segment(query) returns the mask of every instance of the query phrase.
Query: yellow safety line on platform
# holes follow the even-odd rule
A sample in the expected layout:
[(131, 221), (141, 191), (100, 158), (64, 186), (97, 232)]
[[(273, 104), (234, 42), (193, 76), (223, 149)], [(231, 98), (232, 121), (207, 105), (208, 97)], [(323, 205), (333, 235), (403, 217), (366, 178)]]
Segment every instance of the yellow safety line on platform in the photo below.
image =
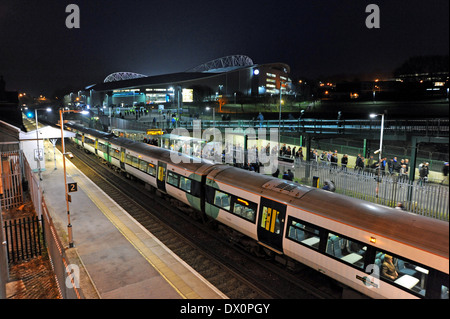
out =
[[(177, 292), (183, 299), (201, 299), (201, 297), (185, 284), (185, 282), (175, 273), (159, 258), (123, 223), (119, 219), (115, 214), (113, 214), (109, 208), (95, 196), (92, 193), (82, 180), (78, 179), (77, 183), (81, 184), (80, 187), (94, 203), (111, 222), (119, 231), (152, 266)], [(180, 290), (187, 291), (184, 293)], [(164, 271), (160, 270), (164, 267)], [(172, 278), (172, 281), (168, 278)], [(183, 287), (176, 287), (181, 286)]]

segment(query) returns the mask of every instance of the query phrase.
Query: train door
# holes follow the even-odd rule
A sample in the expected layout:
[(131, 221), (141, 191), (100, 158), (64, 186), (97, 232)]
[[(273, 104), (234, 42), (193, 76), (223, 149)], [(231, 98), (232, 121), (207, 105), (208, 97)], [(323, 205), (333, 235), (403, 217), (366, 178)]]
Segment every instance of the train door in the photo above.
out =
[(166, 168), (166, 163), (159, 161), (158, 162), (157, 181), (157, 185), (158, 189), (164, 192), (166, 192), (165, 184)]
[(105, 158), (109, 164), (110, 162), (111, 164), (111, 145), (108, 143), (106, 143), (105, 145), (106, 147), (106, 151)]
[(123, 148), (121, 148), (120, 161), (120, 168), (124, 170), (125, 170), (125, 149)]
[(261, 243), (266, 245), (280, 252), (280, 254), (283, 250), (282, 243), (285, 219), (286, 211), (286, 205), (278, 202), (267, 199), (262, 197), (260, 206), (258, 226), (257, 235), (258, 233), (258, 239)]

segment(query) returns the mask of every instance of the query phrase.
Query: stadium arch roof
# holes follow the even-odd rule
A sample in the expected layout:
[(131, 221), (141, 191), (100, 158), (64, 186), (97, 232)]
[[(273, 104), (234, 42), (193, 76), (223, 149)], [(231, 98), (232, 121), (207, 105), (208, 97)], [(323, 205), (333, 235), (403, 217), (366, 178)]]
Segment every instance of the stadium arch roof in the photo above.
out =
[(104, 79), (104, 83), (120, 81), (124, 80), (128, 80), (133, 79), (147, 77), (147, 75), (137, 74), (139, 73), (125, 72), (116, 72), (109, 75)]
[(232, 55), (223, 57), (204, 63), (186, 71), (187, 72), (212, 72), (210, 73), (219, 72), (224, 72), (243, 67), (246, 67), (254, 65), (252, 59), (247, 56), (243, 55)]

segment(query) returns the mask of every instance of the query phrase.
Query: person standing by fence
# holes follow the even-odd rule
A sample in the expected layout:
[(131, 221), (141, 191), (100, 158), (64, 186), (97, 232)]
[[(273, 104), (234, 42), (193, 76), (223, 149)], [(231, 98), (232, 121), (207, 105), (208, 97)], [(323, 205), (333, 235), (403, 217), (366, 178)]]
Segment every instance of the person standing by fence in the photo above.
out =
[(343, 171), (346, 172), (347, 170), (348, 159), (348, 155), (346, 154), (345, 153), (341, 159), (341, 166)]
[(428, 167), (429, 163), (425, 163), (425, 162), (419, 165), (419, 185), (423, 186), (427, 181), (428, 177), (428, 172), (429, 174)]
[(446, 184), (444, 183), (448, 184), (449, 182), (449, 163), (448, 161), (443, 163), (445, 164), (444, 165), (442, 169), (443, 176), (443, 180), (442, 180), (441, 184)]

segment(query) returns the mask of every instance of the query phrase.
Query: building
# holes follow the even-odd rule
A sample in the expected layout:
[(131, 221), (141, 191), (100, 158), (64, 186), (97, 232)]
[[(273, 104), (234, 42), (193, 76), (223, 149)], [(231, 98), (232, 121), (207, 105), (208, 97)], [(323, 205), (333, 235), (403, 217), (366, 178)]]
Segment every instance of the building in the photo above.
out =
[(103, 83), (88, 86), (84, 90), (64, 96), (66, 106), (76, 105), (94, 107), (141, 107), (165, 109), (176, 109), (180, 108), (189, 109), (215, 103), (221, 107), (224, 103), (245, 104), (263, 96), (279, 94), (280, 82), (283, 89), (283, 94), (290, 91), (289, 66), (283, 63), (255, 64), (249, 57), (242, 55), (233, 55), (210, 61), (183, 72), (162, 75), (150, 76), (127, 72), (117, 72), (106, 77)]
[(4, 121), (19, 127), (23, 126), (22, 125), (22, 116), (20, 110), (19, 103), (18, 92), (12, 91), (6, 91), (6, 85), (2, 75), (0, 75), (0, 118)]

